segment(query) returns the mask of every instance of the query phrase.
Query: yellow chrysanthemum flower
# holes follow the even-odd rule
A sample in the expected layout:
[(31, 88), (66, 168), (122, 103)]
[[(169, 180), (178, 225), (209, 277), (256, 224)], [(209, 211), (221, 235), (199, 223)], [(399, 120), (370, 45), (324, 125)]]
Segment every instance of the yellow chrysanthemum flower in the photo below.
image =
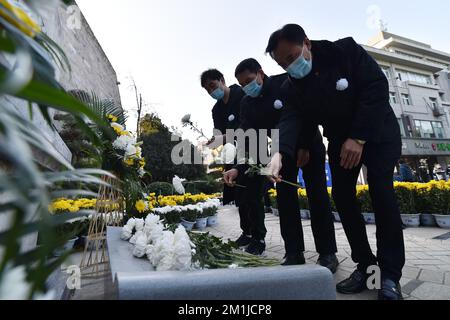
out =
[(141, 213), (145, 212), (146, 208), (146, 204), (145, 201), (141, 200), (140, 200), (136, 202), (135, 207), (138, 212)]
[(134, 164), (134, 159), (132, 158), (127, 158), (129, 159), (125, 159), (124, 162), (125, 164), (129, 166), (133, 166)]
[[(41, 27), (22, 9), (12, 4), (7, 0), (0, 0), (0, 4), (5, 8), (0, 8), (0, 16), (7, 20), (10, 23), (16, 27), (21, 31), (30, 37), (34, 37), (37, 33), (41, 32)], [(11, 17), (12, 14), (15, 17)]]

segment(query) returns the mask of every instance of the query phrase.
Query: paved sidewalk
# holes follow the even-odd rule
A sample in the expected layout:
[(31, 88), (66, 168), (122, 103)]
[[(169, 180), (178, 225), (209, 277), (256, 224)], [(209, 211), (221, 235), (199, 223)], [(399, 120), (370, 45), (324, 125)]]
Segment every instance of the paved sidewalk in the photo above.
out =
[[(433, 300), (437, 299), (450, 300), (450, 240), (437, 240), (433, 238), (449, 234), (450, 230), (435, 228), (410, 228), (405, 230), (406, 265), (403, 271), (404, 276), (401, 282), (406, 300)], [(219, 214), (219, 223), (216, 227), (208, 229), (213, 235), (234, 240), (240, 236), (239, 219), (238, 210), (234, 207), (224, 207)], [(351, 259), (350, 248), (341, 224), (335, 223), (338, 251), (338, 257), (341, 263), (335, 278), (337, 283), (348, 277), (356, 266)], [(267, 214), (266, 218), (267, 236), (267, 248), (266, 255), (271, 258), (282, 259), (284, 255), (284, 244), (280, 232), (279, 218), (271, 214)], [(307, 251), (305, 255), (309, 263), (316, 263), (318, 255), (315, 251), (314, 240), (312, 234), (310, 221), (303, 221), (305, 237), (305, 243)], [(339, 300), (370, 300), (378, 298), (376, 292), (366, 292), (359, 295), (352, 296), (338, 295)], [(369, 225), (367, 227), (371, 248), (376, 252), (375, 226)]]

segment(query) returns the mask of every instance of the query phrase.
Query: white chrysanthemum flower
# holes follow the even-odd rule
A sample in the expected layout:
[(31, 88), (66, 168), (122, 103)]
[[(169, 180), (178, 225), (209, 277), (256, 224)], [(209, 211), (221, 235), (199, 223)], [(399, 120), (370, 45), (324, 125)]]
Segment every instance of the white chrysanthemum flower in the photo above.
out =
[(349, 85), (348, 80), (344, 78), (337, 81), (336, 89), (339, 91), (343, 91), (347, 89)]
[(164, 231), (162, 236), (157, 243), (153, 246), (152, 253), (150, 260), (153, 266), (159, 271), (167, 271), (171, 269), (172, 264), (174, 245), (173, 247), (174, 241), (174, 234), (169, 231)]
[(120, 150), (126, 151), (128, 147), (128, 146), (133, 145), (133, 147), (136, 143), (136, 141), (134, 137), (130, 137), (130, 136), (125, 135), (119, 137), (114, 141), (113, 146), (115, 149)]
[(133, 251), (133, 255), (138, 258), (141, 258), (145, 256), (147, 249), (148, 240), (146, 235), (144, 232), (137, 237), (135, 247)]
[(154, 244), (158, 242), (163, 236), (164, 232), (164, 227), (163, 225), (159, 223), (160, 224), (156, 224), (150, 227), (148, 234), (148, 237), (149, 243)]
[(24, 300), (28, 299), (31, 290), (31, 286), (26, 280), (27, 275), (26, 270), (24, 266), (20, 266), (15, 268), (6, 268), (2, 276), (0, 284), (0, 300)]
[(145, 235), (146, 234), (142, 231), (138, 231), (130, 240), (129, 242), (134, 245), (136, 245), (137, 240), (141, 235)]
[(237, 151), (237, 150), (234, 144), (228, 143), (224, 146), (224, 147), (222, 151), (222, 157), (221, 157), (224, 164), (233, 164), (236, 157)]
[(176, 175), (173, 179), (173, 185), (177, 193), (182, 195), (186, 193), (183, 184), (184, 179), (182, 179), (177, 176)]
[(182, 124), (187, 124), (191, 122), (191, 114), (188, 114), (184, 116), (181, 121), (182, 121)]
[(138, 232), (143, 230), (144, 229), (145, 221), (142, 219), (136, 219), (136, 223), (135, 228), (137, 232), (138, 230)]
[(128, 241), (132, 238), (133, 234), (133, 228), (127, 225), (122, 228), (121, 239), (121, 240)]
[(131, 145), (128, 145), (125, 151), (125, 156), (127, 157), (131, 157), (136, 156), (136, 155), (138, 151), (135, 145), (129, 144)]
[(129, 219), (126, 225), (132, 229), (133, 230), (135, 228), (136, 224), (136, 219), (134, 218), (130, 218), (132, 219)]
[(161, 221), (159, 216), (153, 214), (150, 214), (146, 217), (145, 222), (146, 226), (148, 224), (159, 224)]
[(173, 264), (172, 269), (180, 271), (187, 271), (191, 268), (192, 260), (192, 253), (191, 242), (189, 236), (186, 231), (184, 227), (178, 227), (174, 235), (174, 251)]

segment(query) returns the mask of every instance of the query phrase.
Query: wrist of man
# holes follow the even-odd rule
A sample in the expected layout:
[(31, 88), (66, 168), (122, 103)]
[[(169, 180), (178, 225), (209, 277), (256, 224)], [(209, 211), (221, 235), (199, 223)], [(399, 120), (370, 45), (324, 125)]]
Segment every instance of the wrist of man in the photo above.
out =
[(355, 142), (362, 146), (366, 145), (367, 141), (359, 139), (353, 139)]

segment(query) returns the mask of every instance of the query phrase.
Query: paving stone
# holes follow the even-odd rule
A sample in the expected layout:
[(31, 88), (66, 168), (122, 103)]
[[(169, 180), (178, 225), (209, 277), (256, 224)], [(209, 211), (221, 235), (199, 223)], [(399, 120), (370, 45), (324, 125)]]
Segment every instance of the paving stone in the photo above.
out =
[(445, 285), (446, 285), (450, 286), (450, 272), (446, 272), (445, 277), (445, 282), (444, 280)]
[(421, 269), (419, 268), (405, 266), (402, 272), (403, 273), (403, 277), (414, 279), (417, 279), (418, 275), (419, 276)]
[(426, 270), (422, 270), (419, 276), (419, 279), (420, 281), (437, 283), (438, 284), (443, 284), (444, 280), (444, 272)]
[(433, 266), (434, 265), (440, 264), (443, 262), (440, 260), (436, 260), (438, 259), (432, 260), (427, 260), (417, 259), (415, 260), (409, 260), (408, 262), (413, 264), (416, 265), (424, 266), (425, 265), (429, 265)]
[(424, 283), (421, 285), (415, 290), (411, 293), (411, 296), (417, 298), (421, 300), (450, 300), (450, 286), (441, 285), (432, 283)]

